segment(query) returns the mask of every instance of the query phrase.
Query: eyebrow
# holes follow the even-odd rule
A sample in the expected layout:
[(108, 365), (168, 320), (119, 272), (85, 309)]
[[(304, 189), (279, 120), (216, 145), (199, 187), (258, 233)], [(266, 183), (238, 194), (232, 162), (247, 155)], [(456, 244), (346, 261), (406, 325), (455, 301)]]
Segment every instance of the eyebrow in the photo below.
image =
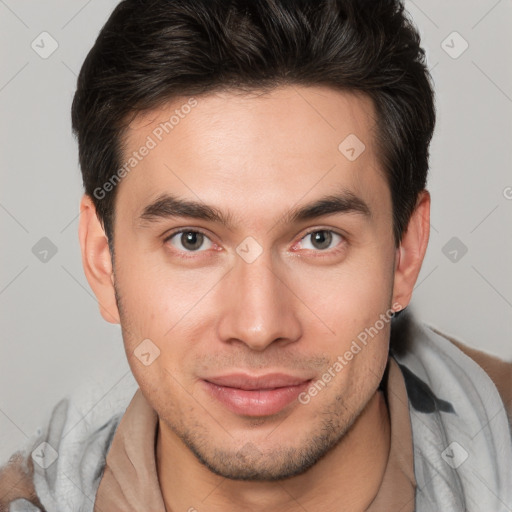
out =
[[(193, 200), (183, 199), (168, 193), (163, 193), (155, 201), (145, 206), (138, 219), (139, 227), (145, 227), (163, 220), (179, 217), (185, 217), (218, 223), (232, 229), (233, 225), (233, 216), (230, 212), (225, 213), (213, 206)], [(364, 200), (347, 190), (342, 190), (339, 194), (327, 195), (307, 204), (294, 207), (284, 214), (278, 224), (292, 224), (315, 219), (323, 216), (335, 214), (359, 214), (368, 222), (372, 216), (371, 209)]]

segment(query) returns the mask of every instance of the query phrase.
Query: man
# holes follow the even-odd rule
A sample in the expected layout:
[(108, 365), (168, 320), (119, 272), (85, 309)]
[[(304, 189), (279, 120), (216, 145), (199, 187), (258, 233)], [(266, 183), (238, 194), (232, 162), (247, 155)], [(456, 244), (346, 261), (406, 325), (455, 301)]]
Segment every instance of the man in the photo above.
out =
[(79, 232), (84, 269), (105, 320), (121, 325), (126, 354), (138, 389), (96, 407), (85, 425), (73, 431), (73, 411), (65, 399), (56, 406), (46, 431), (4, 473), (2, 486), (5, 510), (184, 511), (503, 511), (512, 509), (512, 445), (510, 425), (512, 365), (465, 346), (415, 321), (408, 307), (428, 244), (430, 199), (426, 186), (429, 147), (435, 120), (432, 90), (418, 35), (398, 1), (174, 0), (124, 0), (113, 12), (82, 67), (73, 106), (73, 126), (78, 138), (84, 185)]

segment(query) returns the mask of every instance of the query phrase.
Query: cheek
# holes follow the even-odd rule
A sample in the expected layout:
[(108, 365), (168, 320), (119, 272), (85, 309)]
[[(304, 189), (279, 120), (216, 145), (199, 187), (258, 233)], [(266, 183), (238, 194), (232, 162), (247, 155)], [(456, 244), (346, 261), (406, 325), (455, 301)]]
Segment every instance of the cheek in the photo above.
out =
[[(116, 271), (117, 285), (122, 305), (122, 322), (125, 350), (136, 379), (145, 381), (158, 379), (169, 380), (170, 374), (179, 375), (183, 373), (186, 363), (192, 356), (193, 341), (199, 339), (196, 327), (207, 323), (204, 317), (208, 291), (212, 288), (219, 279), (214, 273), (205, 274), (196, 271), (172, 269), (168, 263), (144, 264), (142, 259), (133, 258), (120, 261), (118, 271)], [(141, 343), (146, 343), (158, 356), (149, 368), (144, 367), (137, 358)]]
[(385, 313), (388, 309), (393, 287), (393, 268), (392, 261), (382, 257), (382, 249), (368, 250), (356, 252), (336, 267), (316, 267), (312, 265), (294, 268), (292, 281), (294, 291), (303, 300), (304, 304), (313, 310), (328, 325), (332, 325), (334, 330), (338, 333), (339, 329), (333, 327), (342, 326), (341, 332), (354, 333), (354, 329), (366, 327), (374, 323), (381, 313)]
[(392, 263), (382, 257), (382, 249), (379, 258), (373, 257), (376, 251), (369, 251), (364, 257), (361, 253), (356, 257), (347, 260), (335, 270), (312, 268), (305, 272), (296, 272), (295, 289), (302, 300), (316, 315), (307, 315), (312, 318), (306, 338), (314, 340), (314, 350), (326, 354), (333, 365), (337, 361), (342, 364), (330, 369), (336, 376), (334, 385), (342, 395), (351, 394), (355, 396), (365, 395), (377, 386), (388, 357), (388, 346), (390, 322), (390, 299), (392, 292)]
[(200, 275), (194, 275), (189, 272), (175, 269), (164, 259), (163, 254), (156, 256), (131, 254), (119, 259), (116, 269), (117, 284), (127, 319), (131, 323), (135, 322), (136, 329), (142, 334), (146, 336), (150, 335), (161, 338), (183, 317), (192, 309), (194, 305), (207, 290), (208, 282), (204, 282)]

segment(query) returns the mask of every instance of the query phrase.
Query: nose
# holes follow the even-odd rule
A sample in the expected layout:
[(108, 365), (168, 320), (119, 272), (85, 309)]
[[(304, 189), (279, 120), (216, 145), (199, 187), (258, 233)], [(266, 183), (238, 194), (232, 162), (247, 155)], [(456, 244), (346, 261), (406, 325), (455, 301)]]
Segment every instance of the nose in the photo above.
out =
[(220, 318), (218, 326), (220, 338), (225, 342), (240, 342), (255, 351), (262, 351), (275, 342), (284, 345), (297, 341), (302, 336), (302, 329), (299, 317), (301, 302), (287, 280), (283, 268), (279, 271), (278, 266), (272, 263), (272, 257), (268, 252), (264, 252), (254, 261), (249, 263), (242, 258), (236, 258), (234, 267), (223, 281), (220, 300), (221, 305)]

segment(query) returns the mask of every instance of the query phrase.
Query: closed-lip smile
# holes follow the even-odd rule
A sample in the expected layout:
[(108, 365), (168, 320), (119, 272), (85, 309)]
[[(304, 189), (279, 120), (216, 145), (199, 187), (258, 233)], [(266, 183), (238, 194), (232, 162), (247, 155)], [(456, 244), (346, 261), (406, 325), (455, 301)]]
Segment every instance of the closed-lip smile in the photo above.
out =
[(307, 376), (302, 377), (279, 373), (269, 373), (261, 375), (252, 375), (244, 373), (233, 373), (224, 375), (214, 376), (202, 379), (208, 392), (234, 413), (245, 416), (266, 416), (278, 413), (297, 398), (300, 393), (307, 387), (312, 378)]

